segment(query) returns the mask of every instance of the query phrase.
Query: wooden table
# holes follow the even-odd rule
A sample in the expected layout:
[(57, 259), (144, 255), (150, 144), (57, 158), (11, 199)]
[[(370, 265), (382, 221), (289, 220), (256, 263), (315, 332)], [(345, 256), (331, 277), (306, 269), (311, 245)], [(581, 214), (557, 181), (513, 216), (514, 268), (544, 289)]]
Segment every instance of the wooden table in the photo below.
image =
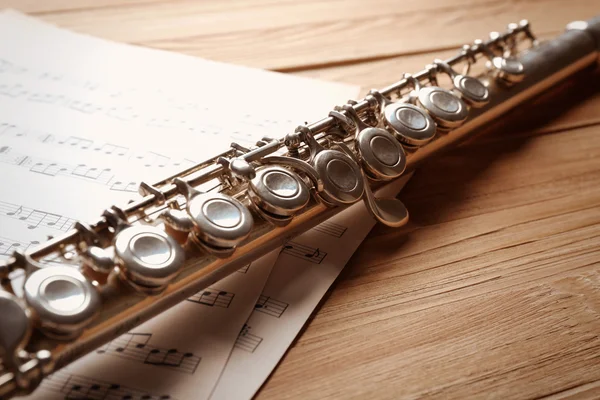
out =
[[(600, 398), (600, 110), (600, 80), (597, 76), (573, 86), (550, 102), (542, 102), (499, 131), (473, 141), (418, 171), (401, 196), (412, 214), (408, 228), (399, 231), (377, 227), (365, 241), (293, 347), (257, 397), (261, 399), (302, 398), (487, 398)], [(365, 91), (397, 80), (403, 72), (417, 71), (434, 58), (444, 58), (472, 39), (486, 36), (490, 29), (503, 30), (506, 23), (528, 17), (537, 33), (545, 38), (559, 33), (568, 21), (589, 18), (600, 12), (600, 3), (589, 0), (500, 1), (496, 0), (351, 0), (345, 1), (239, 0), (217, 1), (111, 0), (0, 0), (0, 4), (25, 11), (66, 28), (114, 40), (187, 53), (206, 58), (362, 85)]]

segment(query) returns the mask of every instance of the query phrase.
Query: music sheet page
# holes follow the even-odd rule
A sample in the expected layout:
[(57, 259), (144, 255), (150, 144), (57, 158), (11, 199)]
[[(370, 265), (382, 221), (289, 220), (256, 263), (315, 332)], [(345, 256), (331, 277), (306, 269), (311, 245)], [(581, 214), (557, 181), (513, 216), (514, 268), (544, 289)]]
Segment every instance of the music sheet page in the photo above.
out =
[[(247, 146), (264, 136), (280, 137), (305, 121), (321, 119), (337, 102), (356, 96), (359, 89), (350, 86), (323, 82), (192, 58), (187, 56), (114, 43), (62, 30), (8, 10), (0, 16), (0, 257), (6, 257), (15, 249), (25, 249), (68, 230), (76, 220), (91, 220), (112, 204), (123, 204), (133, 197), (141, 180), (151, 183), (204, 159), (226, 150), (232, 140)], [(263, 301), (259, 296), (277, 255), (273, 253), (191, 297), (178, 306), (122, 336), (52, 376), (29, 399), (89, 398), (94, 399), (208, 399), (226, 362), (238, 336), (254, 305)], [(284, 258), (303, 250), (319, 258), (318, 245), (300, 250), (292, 244), (285, 249)]]
[[(210, 400), (243, 400), (252, 398), (277, 365), (320, 301), (358, 247), (375, 224), (375, 220), (369, 214), (363, 203), (354, 205), (307, 232), (297, 237), (285, 245), (274, 267), (263, 291), (248, 321), (241, 332), (235, 347)], [(377, 195), (384, 197), (395, 196), (413, 175), (409, 174), (380, 190)]]

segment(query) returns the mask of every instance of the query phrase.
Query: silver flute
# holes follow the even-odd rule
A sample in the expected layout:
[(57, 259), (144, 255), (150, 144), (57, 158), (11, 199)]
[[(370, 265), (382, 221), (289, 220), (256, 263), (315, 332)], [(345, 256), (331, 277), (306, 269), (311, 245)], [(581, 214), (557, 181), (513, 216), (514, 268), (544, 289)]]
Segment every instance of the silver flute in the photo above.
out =
[(570, 23), (565, 33), (549, 41), (538, 42), (527, 21), (510, 24), (504, 33), (491, 32), (489, 39), (462, 46), (457, 55), (445, 61), (438, 59), (417, 74), (404, 74), (401, 80), (381, 90), (371, 90), (364, 99), (335, 107), (324, 120), (300, 126), (279, 140), (265, 137), (249, 148), (233, 143), (225, 152), (153, 184), (140, 183), (138, 198), (121, 207), (109, 206), (94, 223), (77, 222), (72, 230), (26, 252), (15, 251), (8, 260), (0, 264), (0, 400), (30, 393), (50, 374), (180, 302), (360, 200), (376, 220), (388, 226), (399, 227), (408, 221), (408, 211), (398, 199), (376, 197), (376, 191), (417, 167), (422, 162), (462, 140), (514, 108), (584, 69), (595, 70), (600, 62), (600, 16), (590, 20)]

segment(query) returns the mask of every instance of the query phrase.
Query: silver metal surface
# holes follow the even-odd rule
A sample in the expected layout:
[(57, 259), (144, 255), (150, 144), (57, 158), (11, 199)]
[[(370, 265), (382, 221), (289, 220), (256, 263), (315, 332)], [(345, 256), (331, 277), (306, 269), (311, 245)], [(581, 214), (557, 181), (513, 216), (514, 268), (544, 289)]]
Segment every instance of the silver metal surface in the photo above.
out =
[(121, 277), (135, 285), (136, 289), (153, 293), (162, 290), (180, 271), (186, 256), (178, 242), (171, 237), (163, 230), (156, 227), (143, 225), (137, 225), (126, 228), (116, 235), (114, 246), (116, 259), (121, 271)]
[(399, 177), (404, 171), (406, 164), (406, 155), (400, 143), (386, 130), (382, 128), (372, 127), (368, 125), (360, 118), (351, 105), (347, 104), (340, 109), (345, 110), (348, 117), (336, 111), (331, 112), (330, 115), (334, 116), (347, 126), (353, 126), (355, 130), (355, 148), (358, 152), (360, 156), (360, 162), (369, 176), (374, 179), (381, 180), (387, 180)]
[(489, 66), (491, 69), (493, 74), (493, 78), (509, 86), (522, 81), (525, 76), (525, 69), (523, 63), (513, 56), (506, 56), (494, 54), (489, 45), (487, 45), (480, 40), (476, 40), (475, 45), (489, 60)]
[(343, 153), (335, 150), (323, 150), (316, 155), (313, 161), (314, 167), (323, 182), (323, 190), (320, 194), (325, 197), (325, 200), (336, 205), (344, 205), (351, 204), (357, 201), (362, 197), (364, 189), (364, 183), (361, 177), (361, 169), (353, 160)]
[(372, 177), (376, 179), (393, 179), (398, 177), (404, 172), (406, 165), (406, 156), (404, 151), (400, 144), (390, 133), (383, 129), (379, 128), (368, 128), (363, 130), (358, 134), (356, 139), (358, 148), (360, 152), (362, 163), (367, 173)]
[(248, 193), (253, 202), (264, 211), (280, 217), (286, 217), (294, 214), (306, 206), (310, 199), (310, 192), (307, 186), (301, 178), (294, 172), (288, 169), (277, 166), (269, 166), (257, 171), (255, 177), (249, 182)]
[(436, 59), (433, 64), (449, 76), (452, 81), (455, 90), (461, 95), (461, 99), (469, 106), (478, 108), (484, 106), (489, 100), (489, 92), (486, 86), (477, 78), (466, 75), (460, 74), (453, 70), (451, 66), (442, 60)]
[(313, 167), (323, 187), (318, 190), (319, 196), (328, 204), (341, 206), (351, 204), (357, 201), (362, 197), (364, 190), (364, 184), (361, 174), (361, 168), (352, 158), (340, 151), (331, 149), (327, 149), (317, 142), (310, 131), (304, 125), (297, 128), (302, 134), (303, 140), (309, 148), (310, 154), (309, 162)]
[[(362, 197), (367, 210), (375, 220), (387, 226), (397, 228), (405, 225), (408, 221), (408, 212), (402, 202), (395, 198), (377, 198), (373, 193), (369, 184), (365, 184), (364, 192)], [(340, 148), (351, 158), (358, 163), (357, 156), (353, 153), (351, 149), (344, 144), (339, 144)], [(365, 173), (361, 170), (361, 177), (364, 182), (368, 183)]]
[(93, 270), (97, 272), (104, 273), (108, 273), (115, 267), (115, 262), (113, 256), (110, 252), (105, 249), (95, 246), (90, 246), (82, 253), (82, 257), (86, 265), (87, 265)]
[(440, 128), (449, 129), (455, 128), (461, 125), (466, 119), (469, 112), (466, 104), (451, 91), (435, 86), (421, 88), (418, 93), (418, 104), (424, 108)]
[(408, 211), (404, 205), (399, 199), (393, 198), (376, 198), (369, 187), (366, 187), (365, 191), (365, 195), (363, 198), (367, 209), (374, 218), (377, 221), (389, 227), (398, 228), (407, 224), (409, 219), (409, 215)]
[[(121, 208), (110, 207), (100, 220), (88, 225), (80, 223), (64, 235), (52, 239), (24, 255), (16, 253), (0, 266), (3, 288), (11, 272), (23, 268), (28, 275), (27, 282), (33, 285), (29, 292), (39, 291), (39, 274), (54, 267), (43, 266), (40, 261), (44, 256), (65, 257), (65, 248), (79, 254), (87, 262), (81, 253), (93, 245), (107, 250), (115, 235), (124, 232), (140, 218), (147, 223), (158, 223), (160, 217), (171, 230), (176, 225), (182, 229), (178, 239), (190, 251), (179, 273), (158, 293), (140, 292), (138, 286), (128, 284), (129, 279), (111, 279), (117, 270), (106, 266), (93, 271), (98, 278), (93, 284), (81, 275), (76, 268), (68, 267), (70, 273), (79, 274), (73, 285), (66, 271), (53, 269), (50, 288), (43, 292), (44, 300), (60, 308), (72, 302), (65, 298), (79, 299), (86, 289), (95, 294), (96, 286), (102, 291), (102, 312), (94, 319), (87, 321), (85, 312), (73, 311), (83, 329), (73, 320), (73, 316), (50, 312), (46, 306), (38, 304), (29, 320), (35, 332), (24, 346), (28, 358), (15, 360), (8, 371), (0, 373), (0, 397), (26, 393), (38, 385), (42, 377), (115, 338), (118, 333), (127, 331), (240, 268), (345, 208), (349, 204), (362, 198), (376, 219), (393, 227), (406, 223), (407, 211), (397, 200), (376, 198), (370, 189), (381, 187), (382, 182), (368, 182), (357, 162), (360, 150), (358, 142), (340, 132), (339, 118), (330, 116), (320, 121), (307, 125), (279, 140), (264, 138), (254, 147), (246, 148), (235, 144), (224, 152), (152, 185), (140, 187), (141, 196)], [(480, 58), (511, 56), (523, 65), (522, 82), (510, 81), (493, 69), (480, 78), (490, 92), (489, 103), (480, 108), (472, 108), (463, 124), (434, 137), (424, 145), (407, 151), (406, 168), (408, 172), (433, 156), (470, 136), (478, 129), (575, 73), (593, 65), (599, 60), (598, 35), (600, 24), (598, 19), (582, 29), (572, 30), (551, 41), (537, 45), (526, 21), (510, 25), (508, 32), (493, 35), (487, 42), (464, 46), (457, 56), (445, 61), (450, 66), (466, 62), (469, 66)], [(268, 165), (289, 168), (308, 182), (323, 201), (310, 200), (307, 206), (287, 218), (287, 224), (280, 224), (258, 212), (254, 221), (251, 212), (242, 204), (249, 201), (248, 185), (251, 174)], [(402, 105), (390, 101), (404, 98), (406, 89), (423, 85), (419, 93), (431, 89), (432, 70), (428, 68), (382, 89), (379, 93), (385, 101), (374, 101), (374, 95), (352, 103), (352, 109), (340, 110), (346, 119), (354, 113), (369, 121), (380, 114), (382, 106)], [(188, 217), (176, 222), (178, 204), (183, 204), (183, 197), (187, 200)], [(447, 97), (431, 101), (441, 108), (453, 109)], [(210, 183), (215, 189), (202, 194), (193, 187)], [(534, 47), (526, 51), (517, 50), (524, 39), (531, 41)], [(40, 300), (40, 296), (26, 294), (27, 302)], [(418, 118), (410, 117), (408, 125), (418, 126)], [(186, 234), (191, 220), (194, 234)], [(197, 251), (193, 243), (199, 244), (206, 252)], [(2, 355), (2, 364), (7, 367), (6, 355)], [(387, 120), (383, 123), (391, 130), (391, 124)], [(234, 235), (226, 236), (233, 226)], [(394, 131), (395, 136), (401, 140), (403, 136)], [(245, 234), (238, 228), (245, 224)]]
[(168, 209), (160, 214), (160, 218), (164, 221), (164, 223), (175, 230), (185, 232), (189, 232), (193, 230), (194, 224), (191, 218), (187, 212), (181, 210), (175, 209)]
[(384, 122), (387, 128), (391, 130), (397, 139), (404, 144), (411, 146), (420, 146), (424, 145), (433, 139), (436, 134), (436, 125), (432, 118), (421, 108), (412, 104), (399, 102), (386, 106), (384, 110)]
[(101, 308), (101, 300), (96, 288), (75, 268), (68, 266), (51, 266), (36, 271), (27, 277), (24, 286), (24, 292), (27, 303), (35, 313), (34, 321), (41, 331), (50, 336), (61, 336), (67, 338), (71, 338), (80, 334), (84, 327), (88, 325)]
[(248, 236), (253, 226), (253, 219), (251, 214), (247, 208), (237, 200), (229, 196), (219, 193), (196, 193), (187, 199), (187, 210), (195, 226), (194, 231), (198, 238), (209, 245), (224, 248), (234, 248), (243, 240)]

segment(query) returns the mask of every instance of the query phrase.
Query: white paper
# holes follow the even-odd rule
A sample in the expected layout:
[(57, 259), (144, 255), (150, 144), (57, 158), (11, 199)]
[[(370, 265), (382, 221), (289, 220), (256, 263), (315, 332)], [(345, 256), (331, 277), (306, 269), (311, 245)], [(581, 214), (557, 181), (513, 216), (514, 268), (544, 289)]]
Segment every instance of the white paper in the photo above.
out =
[[(375, 223), (362, 203), (356, 204), (325, 222), (289, 242), (280, 255), (255, 308), (239, 336), (238, 341), (210, 400), (243, 400), (252, 398), (274, 369), (306, 322), (317, 305)], [(377, 194), (383, 196), (396, 195), (412, 175), (408, 175), (383, 189)]]
[[(47, 235), (57, 235), (69, 229), (75, 220), (91, 220), (112, 204), (122, 204), (133, 197), (140, 180), (151, 183), (204, 159), (225, 151), (232, 140), (247, 146), (264, 136), (280, 137), (305, 121), (320, 119), (338, 101), (357, 95), (357, 88), (239, 67), (110, 42), (64, 31), (13, 12), (0, 14), (0, 256), (7, 256), (16, 248), (23, 249), (44, 241)], [(127, 334), (52, 376), (29, 398), (36, 399), (84, 398), (99, 399), (145, 398), (207, 399), (224, 366), (240, 330), (255, 304), (274, 261), (273, 254), (254, 263)]]

